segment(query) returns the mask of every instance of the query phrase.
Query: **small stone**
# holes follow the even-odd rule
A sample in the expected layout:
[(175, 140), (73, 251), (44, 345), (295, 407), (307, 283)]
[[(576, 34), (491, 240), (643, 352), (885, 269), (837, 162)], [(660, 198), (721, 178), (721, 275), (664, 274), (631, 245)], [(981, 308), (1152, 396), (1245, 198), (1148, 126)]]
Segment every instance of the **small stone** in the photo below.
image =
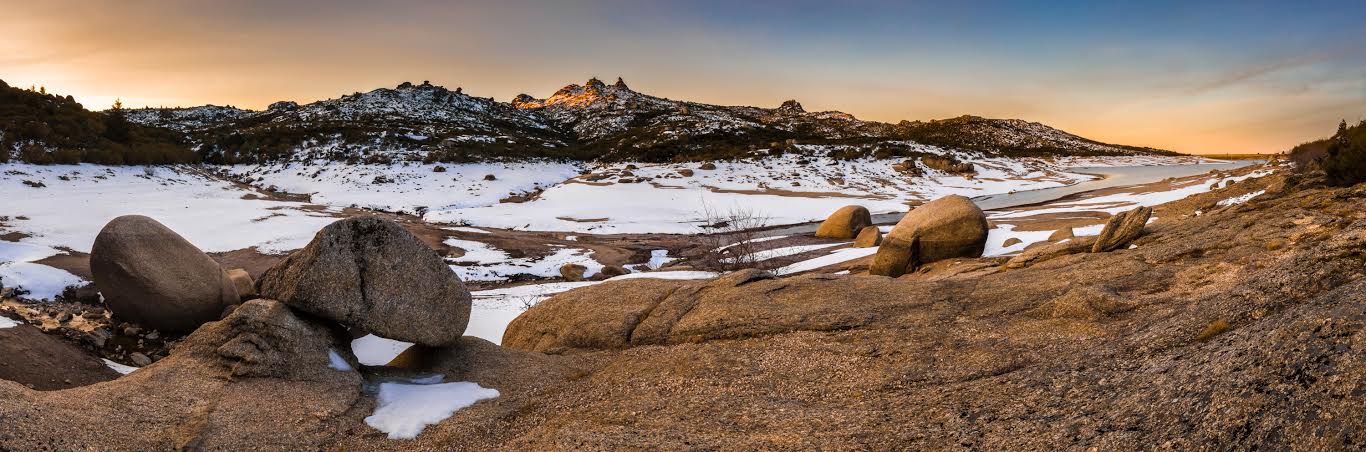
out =
[(152, 360), (147, 356), (139, 352), (135, 352), (129, 355), (129, 359), (136, 365), (140, 367), (146, 366), (152, 363)]

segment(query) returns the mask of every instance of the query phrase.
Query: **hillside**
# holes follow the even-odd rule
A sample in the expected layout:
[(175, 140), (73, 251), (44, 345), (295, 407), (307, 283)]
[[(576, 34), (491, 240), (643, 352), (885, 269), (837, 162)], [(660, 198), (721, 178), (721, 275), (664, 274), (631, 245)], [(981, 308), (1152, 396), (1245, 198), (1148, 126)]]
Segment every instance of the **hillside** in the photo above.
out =
[(668, 99), (634, 91), (621, 79), (610, 85), (593, 78), (583, 84), (570, 84), (543, 100), (523, 93), (506, 103), (427, 83), (411, 83), (304, 104), (281, 100), (260, 111), (213, 105), (183, 108), (152, 108), (90, 112), (70, 98), (4, 87), (5, 103), (0, 108), (0, 142), (7, 151), (4, 157), (36, 163), (166, 163), (199, 161), (224, 164), (325, 160), (353, 163), (514, 161), (535, 158), (587, 161), (678, 162), (759, 157), (789, 153), (837, 158), (910, 156), (915, 143), (1005, 157), (1057, 155), (1081, 156), (1156, 155), (1171, 153), (1153, 149), (1100, 143), (1036, 123), (966, 116), (944, 120), (889, 123), (862, 120), (838, 111), (808, 112), (794, 99), (773, 108), (725, 106)]
[(182, 143), (180, 134), (172, 131), (128, 121), (120, 108), (104, 112), (91, 112), (70, 97), (12, 87), (0, 80), (0, 162), (19, 160), (35, 163), (75, 163), (84, 162), (110, 164), (184, 163), (196, 161), (200, 158)]
[(1071, 155), (1091, 155), (1096, 156), (1124, 154), (1149, 154), (1178, 155), (1172, 152), (1152, 148), (1107, 144), (1074, 135), (1039, 123), (1013, 119), (992, 119), (966, 115), (960, 117), (941, 120), (921, 121), (903, 121), (899, 123), (897, 133), (910, 140), (941, 147), (992, 151), (1014, 156)]

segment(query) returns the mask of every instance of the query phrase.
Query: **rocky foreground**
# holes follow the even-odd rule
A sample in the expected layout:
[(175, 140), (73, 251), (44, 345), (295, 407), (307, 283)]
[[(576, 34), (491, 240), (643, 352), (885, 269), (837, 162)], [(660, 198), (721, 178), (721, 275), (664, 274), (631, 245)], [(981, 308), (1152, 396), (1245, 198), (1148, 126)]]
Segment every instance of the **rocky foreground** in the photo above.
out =
[[(921, 266), (902, 276), (818, 275), (779, 278), (751, 269), (706, 282), (639, 280), (606, 283), (563, 293), (527, 311), (510, 326), (502, 347), (477, 339), (433, 336), (386, 367), (341, 371), (328, 362), (332, 351), (354, 366), (342, 323), (365, 323), (371, 316), (300, 298), (299, 291), (328, 291), (288, 267), (329, 261), (338, 275), (357, 270), (369, 281), (387, 278), (361, 262), (381, 262), (387, 254), (360, 245), (327, 248), (321, 238), (257, 287), (290, 303), (253, 299), (194, 331), (166, 358), (118, 380), (58, 391), (42, 391), (0, 380), (0, 449), (314, 449), (383, 450), (649, 448), (680, 449), (845, 449), (1246, 448), (1355, 449), (1366, 440), (1366, 204), (1366, 187), (1324, 189), (1313, 178), (1275, 175), (1155, 208), (1156, 219), (1129, 247), (1070, 242), (1041, 246), (1015, 258), (942, 260)], [(378, 403), (367, 389), (380, 380), (433, 373), (499, 390), (500, 396), (465, 408), (411, 440), (392, 440), (363, 422)], [(1267, 191), (1246, 204), (1217, 206), (1230, 192)], [(358, 306), (390, 306), (379, 296), (364, 284)], [(351, 250), (354, 262), (314, 258)]]

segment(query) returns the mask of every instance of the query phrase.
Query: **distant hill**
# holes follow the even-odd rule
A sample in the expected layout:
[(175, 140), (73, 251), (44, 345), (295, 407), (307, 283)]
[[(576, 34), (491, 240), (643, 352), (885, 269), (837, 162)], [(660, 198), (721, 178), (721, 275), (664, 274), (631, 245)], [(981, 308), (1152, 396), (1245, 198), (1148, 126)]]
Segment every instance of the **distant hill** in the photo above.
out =
[(86, 162), (108, 164), (142, 164), (195, 162), (201, 159), (199, 155), (189, 149), (182, 133), (128, 121), (122, 111), (91, 112), (70, 97), (12, 87), (0, 80), (0, 162), (18, 160), (36, 163), (73, 163)]
[[(544, 99), (523, 94), (506, 103), (426, 83), (402, 85), (305, 104), (281, 101), (260, 112), (213, 105), (187, 108), (151, 108), (93, 113), (70, 101), (47, 95), (54, 102), (64, 102), (71, 115), (94, 118), (88, 139), (47, 141), (53, 149), (94, 145), (105, 131), (97, 126), (119, 117), (139, 126), (137, 135), (157, 143), (181, 143), (197, 151), (200, 160), (215, 163), (238, 163), (288, 159), (316, 159), (372, 163), (411, 160), (454, 162), (540, 158), (615, 161), (633, 160), (658, 162), (757, 157), (777, 153), (821, 150), (847, 158), (863, 155), (895, 156), (907, 141), (1006, 156), (1170, 154), (1162, 150), (1100, 143), (1036, 123), (966, 116), (938, 121), (889, 123), (861, 120), (839, 111), (808, 112), (794, 99), (774, 108), (715, 105), (662, 98), (634, 91), (620, 79), (610, 85), (593, 78), (581, 85), (572, 83)], [(15, 124), (0, 123), (0, 129), (6, 132), (29, 122), (44, 123), (39, 112), (32, 108), (14, 114)], [(32, 97), (39, 94), (12, 90)]]

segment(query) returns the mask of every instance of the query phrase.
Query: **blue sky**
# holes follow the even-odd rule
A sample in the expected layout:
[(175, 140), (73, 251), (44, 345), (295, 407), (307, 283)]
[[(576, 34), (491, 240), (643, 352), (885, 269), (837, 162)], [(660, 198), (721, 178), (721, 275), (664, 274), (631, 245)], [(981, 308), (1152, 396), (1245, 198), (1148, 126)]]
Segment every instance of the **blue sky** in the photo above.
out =
[(1366, 2), (1070, 2), (554, 1), (236, 1), (127, 0), (122, 2), (0, 1), (7, 38), (0, 42), (0, 78), (15, 85), (42, 84), (54, 92), (71, 93), (91, 107), (103, 108), (119, 97), (129, 106), (224, 104), (260, 108), (276, 100), (311, 101), (403, 82), (424, 80), (503, 100), (524, 92), (540, 97), (594, 75), (609, 80), (621, 75), (637, 90), (665, 97), (729, 104), (772, 106), (793, 97), (809, 109), (839, 109), (863, 118), (888, 121), (942, 118), (967, 114), (1035, 120), (1103, 141), (1160, 147), (1187, 152), (1273, 152), (1332, 132), (1340, 118), (1355, 122), (1366, 115)]

